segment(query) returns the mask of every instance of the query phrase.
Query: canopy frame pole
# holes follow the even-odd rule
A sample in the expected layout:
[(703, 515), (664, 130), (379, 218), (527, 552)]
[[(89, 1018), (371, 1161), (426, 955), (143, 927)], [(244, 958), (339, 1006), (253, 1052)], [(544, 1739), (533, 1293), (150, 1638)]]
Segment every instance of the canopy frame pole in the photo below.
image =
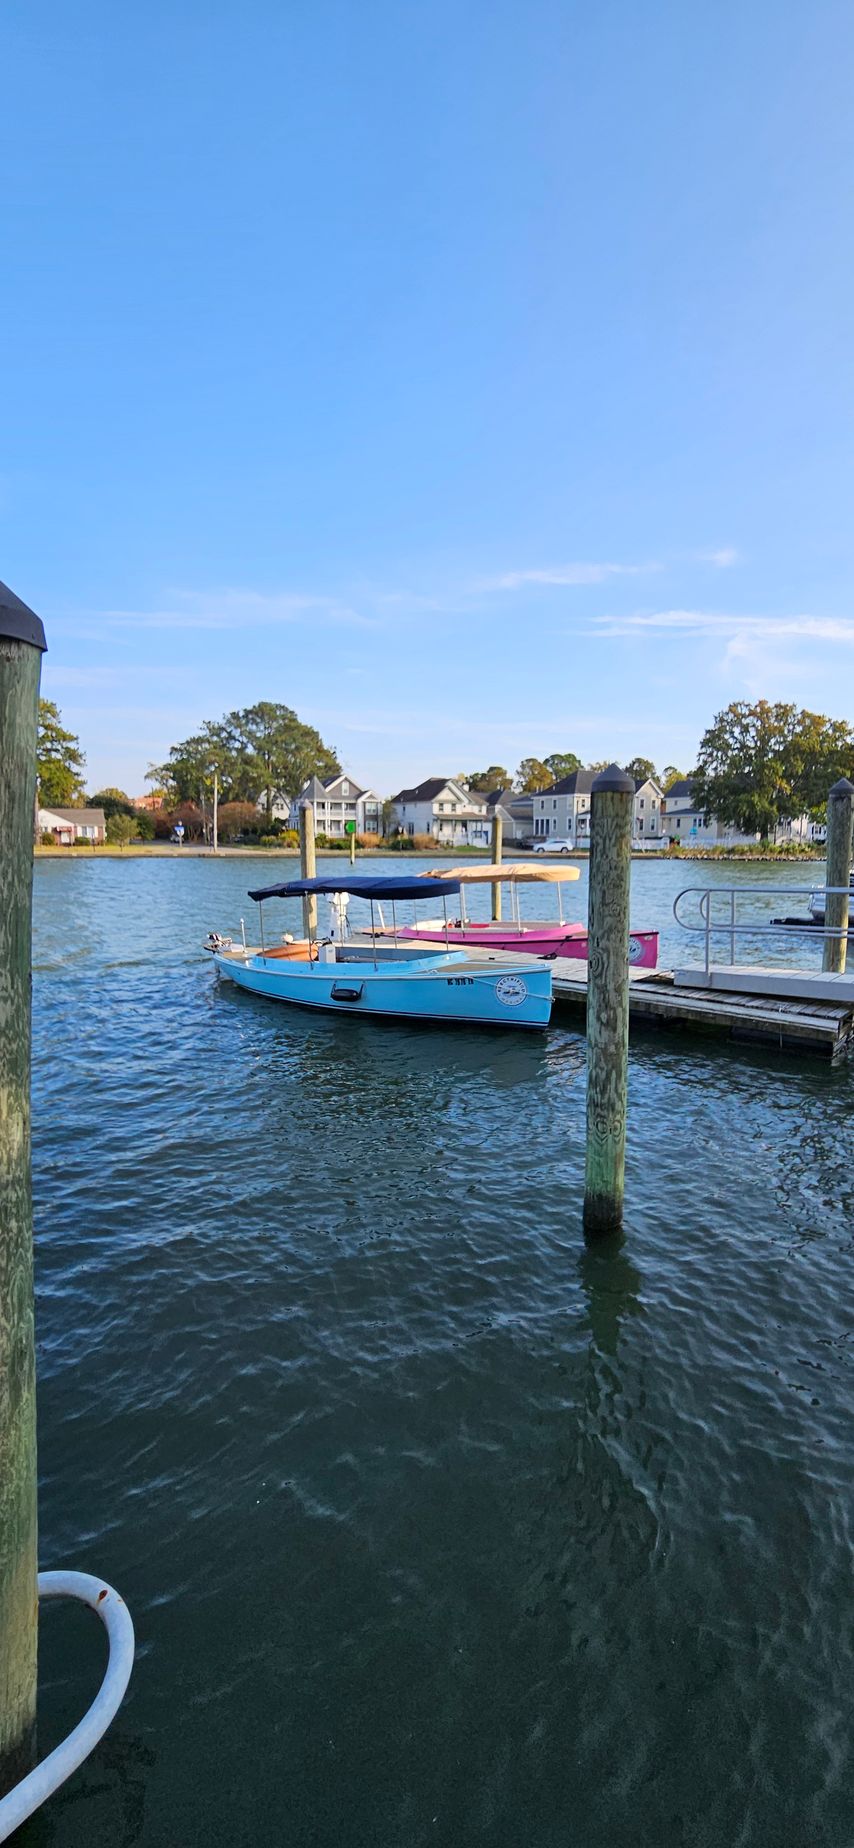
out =
[(259, 918), (259, 929), (261, 941), (261, 948), (262, 958), (265, 954), (265, 945), (263, 921), (263, 903), (259, 900), (258, 904)]
[(374, 966), (374, 972), (378, 971), (374, 905), (373, 896), (369, 900), (370, 907), (371, 927), (371, 932)]
[(559, 921), (562, 926), (564, 921), (562, 902), (562, 886), (560, 881), (557, 881), (557, 887), (558, 901)]
[[(442, 897), (444, 921), (445, 946), (447, 951), (450, 947), (449, 942), (449, 928), (447, 910), (447, 895), (443, 892)], [(459, 894), (462, 895), (462, 887)]]
[(398, 943), (396, 917), (396, 908), (395, 901), (391, 900), (392, 910), (393, 942), (396, 950), (398, 946)]

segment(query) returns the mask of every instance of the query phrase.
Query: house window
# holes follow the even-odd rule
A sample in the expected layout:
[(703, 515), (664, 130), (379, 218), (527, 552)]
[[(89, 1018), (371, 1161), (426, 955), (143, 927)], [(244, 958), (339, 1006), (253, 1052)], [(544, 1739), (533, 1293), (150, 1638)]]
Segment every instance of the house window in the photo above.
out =
[(641, 797), (639, 800), (639, 806), (641, 810), (645, 807), (645, 799)]
[(681, 830), (681, 816), (676, 818), (676, 828)]

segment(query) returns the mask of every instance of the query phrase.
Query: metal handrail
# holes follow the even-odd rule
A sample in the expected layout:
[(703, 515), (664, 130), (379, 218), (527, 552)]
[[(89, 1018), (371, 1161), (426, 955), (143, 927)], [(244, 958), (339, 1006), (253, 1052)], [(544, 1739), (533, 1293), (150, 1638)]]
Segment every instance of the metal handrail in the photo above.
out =
[[(713, 935), (724, 935), (730, 938), (730, 965), (735, 962), (735, 940), (737, 936), (805, 936), (812, 941), (819, 939), (849, 939), (850, 927), (829, 926), (824, 923), (780, 924), (737, 923), (736, 918), (736, 902), (739, 896), (760, 896), (773, 902), (784, 896), (809, 897), (852, 896), (850, 887), (782, 887), (757, 886), (691, 886), (678, 893), (673, 904), (674, 921), (687, 933), (705, 936), (705, 967), (707, 975), (711, 966), (711, 939)], [(689, 897), (699, 898), (700, 924), (689, 924), (679, 914), (680, 901)], [(716, 922), (711, 916), (711, 901), (717, 897), (729, 899), (729, 916)]]
[(120, 1595), (101, 1578), (71, 1570), (39, 1572), (38, 1591), (40, 1599), (67, 1597), (81, 1601), (97, 1613), (107, 1632), (109, 1647), (108, 1662), (98, 1694), (79, 1724), (41, 1763), (0, 1800), (0, 1845), (4, 1842), (45, 1802), (86, 1759), (108, 1728), (120, 1706), (129, 1682), (134, 1660), (134, 1632), (131, 1617)]

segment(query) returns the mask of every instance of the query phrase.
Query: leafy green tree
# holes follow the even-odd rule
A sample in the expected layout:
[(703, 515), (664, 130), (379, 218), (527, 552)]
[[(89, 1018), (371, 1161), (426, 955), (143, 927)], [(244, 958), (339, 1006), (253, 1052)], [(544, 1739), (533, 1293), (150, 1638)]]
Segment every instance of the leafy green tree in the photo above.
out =
[(661, 784), (662, 789), (666, 793), (670, 791), (675, 783), (683, 779), (685, 773), (673, 765), (667, 765), (662, 773)]
[(511, 781), (509, 773), (505, 767), (493, 764), (486, 770), (464, 776), (462, 780), (467, 783), (470, 789), (482, 793), (487, 793), (500, 788), (505, 788)]
[(550, 770), (544, 761), (528, 756), (520, 763), (516, 775), (516, 787), (522, 793), (533, 793), (549, 787), (553, 780)]
[(806, 812), (821, 814), (830, 785), (854, 766), (854, 735), (847, 723), (804, 711), (791, 704), (759, 701), (752, 705), (745, 701), (733, 702), (717, 715), (701, 741), (696, 774), (695, 798), (697, 806), (748, 833), (758, 833), (765, 839), (777, 824)]
[(101, 808), (107, 820), (116, 815), (121, 814), (135, 818), (136, 810), (125, 792), (113, 786), (108, 786), (85, 798), (88, 806)]
[(43, 808), (80, 806), (83, 798), (84, 786), (82, 775), (86, 760), (76, 736), (62, 726), (60, 709), (50, 700), (40, 698), (37, 749), (38, 801)]
[(648, 780), (657, 778), (656, 768), (652, 761), (641, 757), (636, 757), (624, 766), (625, 772), (639, 782), (644, 782)]
[(601, 760), (599, 761), (591, 762), (585, 767), (591, 771), (597, 773), (610, 767), (610, 760)]
[(142, 840), (149, 841), (155, 839), (155, 826), (154, 817), (145, 810), (137, 810), (135, 814), (135, 824), (137, 837)]
[(583, 767), (581, 759), (574, 753), (569, 752), (551, 754), (543, 760), (545, 766), (554, 782), (560, 781)]
[(198, 733), (171, 748), (167, 763), (149, 767), (148, 780), (164, 786), (170, 804), (198, 803), (209, 809), (216, 771), (222, 802), (257, 802), (263, 796), (267, 832), (271, 824), (275, 798), (296, 796), (310, 776), (328, 777), (341, 769), (337, 754), (325, 745), (318, 732), (300, 721), (292, 708), (265, 700), (249, 708), (229, 713), (220, 722), (206, 722)]
[(136, 820), (129, 815), (120, 811), (116, 811), (106, 820), (106, 839), (108, 843), (126, 845), (137, 836)]
[(224, 724), (231, 730), (250, 776), (255, 800), (263, 795), (266, 824), (271, 824), (273, 804), (276, 798), (295, 797), (311, 776), (323, 778), (336, 774), (341, 768), (337, 754), (324, 744), (318, 732), (300, 721), (292, 708), (263, 700), (251, 708), (229, 714)]

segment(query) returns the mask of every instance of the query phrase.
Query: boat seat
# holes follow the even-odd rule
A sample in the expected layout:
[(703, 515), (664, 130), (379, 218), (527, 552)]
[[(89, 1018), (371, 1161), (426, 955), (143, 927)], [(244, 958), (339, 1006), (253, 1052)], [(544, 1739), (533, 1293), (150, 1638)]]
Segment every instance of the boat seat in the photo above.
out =
[(262, 953), (266, 959), (280, 959), (317, 960), (318, 948), (317, 943), (311, 943), (307, 940), (294, 940), (289, 943), (265, 949)]

